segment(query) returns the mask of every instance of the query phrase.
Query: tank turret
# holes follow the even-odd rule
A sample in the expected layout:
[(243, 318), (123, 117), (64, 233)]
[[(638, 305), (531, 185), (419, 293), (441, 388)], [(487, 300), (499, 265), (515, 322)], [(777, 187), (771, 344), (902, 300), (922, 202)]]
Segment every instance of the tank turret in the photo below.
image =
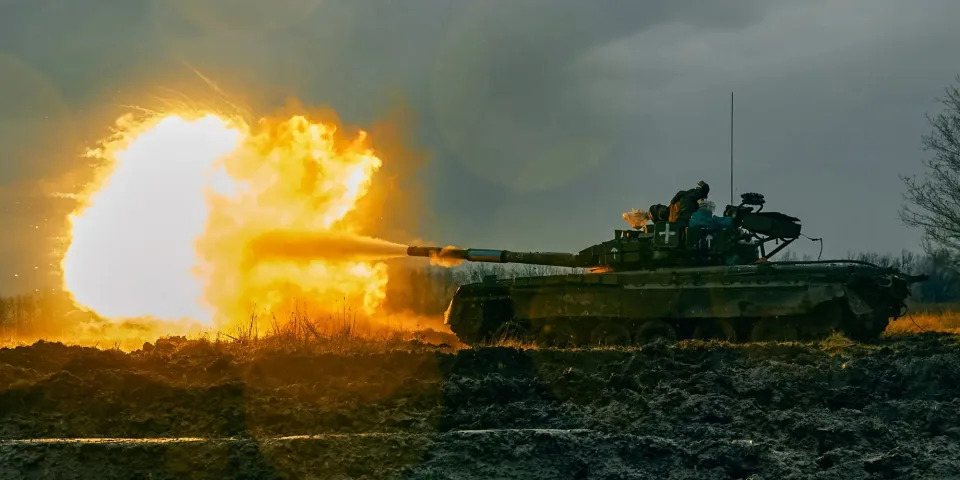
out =
[[(675, 266), (745, 265), (769, 259), (799, 237), (800, 231), (799, 219), (781, 213), (754, 211), (755, 206), (763, 207), (763, 196), (755, 193), (742, 194), (743, 202), (739, 205), (726, 207), (725, 217), (729, 217), (725, 228), (702, 228), (671, 222), (652, 222), (630, 230), (615, 229), (613, 239), (587, 247), (578, 253), (530, 252), (466, 248), (414, 246), (408, 248), (407, 255), (412, 256), (462, 260), (473, 262), (510, 263), (582, 268), (595, 272), (643, 270)], [(780, 244), (768, 253), (766, 247), (772, 241)]]

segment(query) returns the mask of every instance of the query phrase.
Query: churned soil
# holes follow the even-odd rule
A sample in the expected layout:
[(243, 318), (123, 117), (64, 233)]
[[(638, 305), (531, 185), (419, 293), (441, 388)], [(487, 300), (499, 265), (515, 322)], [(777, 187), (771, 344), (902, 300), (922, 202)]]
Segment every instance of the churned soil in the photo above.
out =
[(131, 353), (45, 343), (0, 350), (0, 478), (443, 478), (956, 478), (960, 469), (960, 336), (930, 333), (886, 338), (872, 344), (855, 344), (838, 337), (816, 344), (732, 344), (688, 342), (631, 349), (564, 350), (493, 347), (457, 350), (425, 345), (401, 350), (361, 354), (324, 354), (307, 351), (261, 352), (243, 356), (203, 341), (168, 341)]

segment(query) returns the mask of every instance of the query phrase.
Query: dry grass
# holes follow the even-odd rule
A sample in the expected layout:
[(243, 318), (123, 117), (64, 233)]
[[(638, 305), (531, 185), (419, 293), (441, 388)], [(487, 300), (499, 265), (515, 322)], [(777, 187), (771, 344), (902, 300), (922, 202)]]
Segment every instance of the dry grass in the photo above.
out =
[(376, 328), (359, 324), (355, 318), (343, 317), (312, 318), (301, 312), (292, 312), (288, 319), (281, 321), (271, 316), (269, 330), (264, 332), (257, 326), (262, 324), (256, 314), (252, 314), (246, 323), (236, 327), (235, 331), (230, 333), (218, 332), (212, 335), (205, 335), (198, 340), (209, 342), (234, 354), (254, 354), (264, 351), (289, 351), (344, 354), (349, 353), (381, 353), (386, 351), (431, 348), (437, 347), (454, 349), (462, 347), (454, 336), (429, 329), (406, 329), (387, 327)]
[(886, 333), (895, 334), (917, 333), (924, 332), (942, 332), (947, 333), (960, 334), (960, 311), (951, 310), (953, 311), (930, 311), (913, 313), (909, 313), (905, 316), (892, 321), (886, 329)]
[(378, 353), (394, 350), (409, 350), (437, 348), (456, 349), (462, 346), (453, 334), (420, 327), (402, 327), (399, 323), (379, 324), (360, 320), (350, 313), (315, 317), (300, 311), (294, 311), (282, 318), (266, 317), (253, 313), (246, 319), (225, 330), (195, 330), (190, 333), (167, 330), (145, 331), (117, 328), (80, 334), (76, 331), (63, 333), (35, 332), (17, 335), (13, 330), (0, 330), (0, 348), (30, 345), (39, 340), (81, 346), (130, 352), (142, 349), (146, 350), (163, 345), (165, 349), (195, 346), (212, 347), (219, 351), (236, 355), (254, 355), (266, 352), (296, 352), (349, 354), (354, 353)]

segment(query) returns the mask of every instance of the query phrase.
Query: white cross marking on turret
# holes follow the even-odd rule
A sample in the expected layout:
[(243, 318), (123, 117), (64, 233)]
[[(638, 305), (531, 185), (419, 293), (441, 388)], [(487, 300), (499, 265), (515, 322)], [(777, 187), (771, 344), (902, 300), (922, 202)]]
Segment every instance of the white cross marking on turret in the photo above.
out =
[(671, 232), (670, 223), (666, 223), (663, 231), (659, 233), (663, 238), (663, 243), (668, 243), (672, 237), (676, 233), (672, 231)]

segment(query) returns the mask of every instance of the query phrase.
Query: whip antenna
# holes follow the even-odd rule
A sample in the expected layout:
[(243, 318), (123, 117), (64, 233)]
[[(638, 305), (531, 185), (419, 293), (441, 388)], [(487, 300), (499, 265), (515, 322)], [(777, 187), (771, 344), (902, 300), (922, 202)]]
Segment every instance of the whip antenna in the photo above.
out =
[(730, 119), (730, 204), (733, 205), (734, 203), (734, 191), (733, 156), (734, 125), (733, 124), (734, 107), (733, 102), (733, 92), (731, 92)]

